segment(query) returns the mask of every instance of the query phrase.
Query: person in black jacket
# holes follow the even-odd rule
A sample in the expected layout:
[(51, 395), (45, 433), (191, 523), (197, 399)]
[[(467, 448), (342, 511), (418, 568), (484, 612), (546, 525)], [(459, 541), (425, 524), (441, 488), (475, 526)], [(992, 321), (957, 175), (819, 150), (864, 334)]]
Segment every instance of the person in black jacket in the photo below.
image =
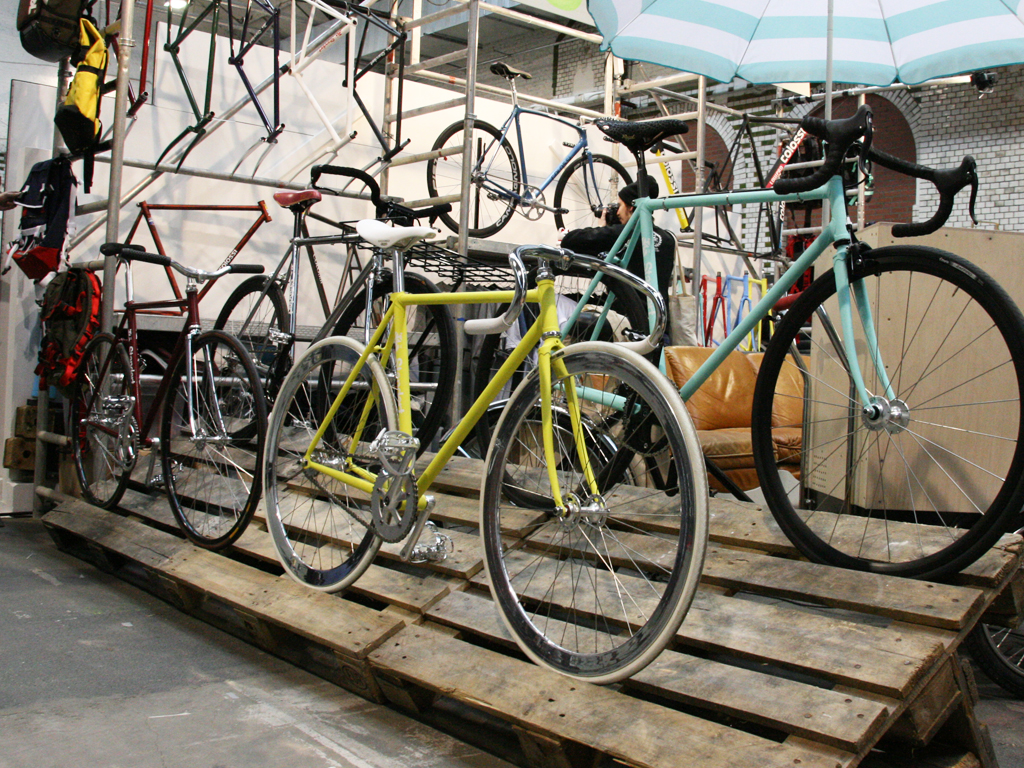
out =
[[(633, 204), (639, 196), (638, 182), (634, 182), (619, 190), (620, 201), (617, 209), (610, 208), (605, 212), (605, 226), (576, 229), (565, 233), (560, 246), (579, 253), (596, 256), (605, 253), (611, 249), (635, 209)], [(668, 233), (655, 226), (654, 233), (655, 257), (658, 274), (657, 288), (668, 302), (668, 289), (671, 283), (675, 259), (675, 239)], [(640, 278), (645, 279), (641, 244), (639, 240), (628, 259), (628, 270)], [(657, 181), (647, 176), (647, 197), (656, 198), (659, 193)]]

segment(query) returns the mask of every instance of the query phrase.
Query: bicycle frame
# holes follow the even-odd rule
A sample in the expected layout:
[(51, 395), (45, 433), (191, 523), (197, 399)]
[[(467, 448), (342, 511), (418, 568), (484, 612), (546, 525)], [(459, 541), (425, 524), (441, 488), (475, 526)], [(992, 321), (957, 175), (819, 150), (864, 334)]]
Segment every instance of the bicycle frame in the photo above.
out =
[[(590, 155), (586, 132), (583, 127), (560, 117), (536, 110), (523, 108), (514, 103), (512, 111), (501, 128), (500, 139), (493, 139), (481, 156), (480, 166), (496, 143), (507, 139), (510, 130), (515, 124), (519, 160), (525, 187), (528, 174), (520, 117), (523, 114), (534, 115), (557, 122), (575, 130), (578, 135), (577, 142), (559, 164), (537, 188), (538, 194), (542, 194), (580, 152)], [(530, 203), (534, 201), (534, 195), (527, 189), (523, 195), (519, 195), (489, 179), (490, 167), (498, 155), (494, 154), (487, 168), (480, 167), (476, 171), (484, 177), (483, 187), (506, 198), (514, 200), (518, 203)], [(597, 188), (592, 161), (588, 166), (590, 173), (590, 179)]]
[[(136, 424), (141, 425), (140, 438), (143, 445), (150, 446), (154, 441), (149, 435), (171, 383), (179, 360), (184, 353), (190, 360), (192, 355), (192, 340), (202, 331), (198, 307), (199, 301), (198, 292), (193, 285), (187, 289), (185, 298), (139, 303), (130, 298), (125, 302), (123, 315), (114, 333), (114, 343), (101, 368), (100, 381), (104, 378), (119, 344), (127, 345), (132, 375), (133, 414)], [(167, 309), (177, 309), (179, 314), (186, 314), (186, 321), (176, 341), (166, 370), (161, 380), (148, 413), (143, 414), (141, 392), (137, 314)], [(194, 418), (195, 404), (192, 400), (194, 389), (191, 381), (193, 372), (190, 366), (187, 372), (189, 400), (188, 411), (190, 419)], [(126, 281), (131, 297), (131, 276), (129, 267), (126, 273)], [(107, 426), (93, 424), (95, 428), (114, 434)], [(91, 413), (94, 402), (88, 402), (86, 413)], [(130, 422), (123, 421), (122, 430)], [(93, 398), (103, 393), (95, 392)]]
[[(559, 335), (554, 280), (547, 278), (538, 280), (537, 288), (527, 291), (525, 301), (540, 305), (539, 315), (492, 380), (479, 396), (417, 479), (420, 513), (429, 508), (425, 493), (523, 361), (540, 344), (538, 356), (542, 405), (542, 436), (548, 473), (556, 505), (563, 504), (556, 475), (551, 398), (551, 372), (566, 380), (567, 406), (577, 447), (585, 455), (582, 421), (575, 385), (557, 354), (564, 346)], [(316, 463), (310, 458), (371, 354), (379, 354), (380, 359), (387, 360), (392, 353), (397, 354), (399, 431), (413, 434), (409, 365), (409, 341), (406, 320), (407, 307), (436, 305), (476, 304), (513, 302), (515, 291), (486, 291), (414, 295), (400, 290), (391, 295), (391, 304), (362, 354), (337, 395), (304, 455), (308, 467), (369, 493), (373, 493), (373, 478), (354, 474)], [(585, 475), (593, 493), (598, 493), (597, 482), (589, 462), (584, 462)], [(375, 400), (371, 397), (365, 406), (364, 417)], [(354, 440), (364, 440), (366, 436), (356, 434)]]
[[(868, 349), (888, 399), (895, 397), (879, 353), (874, 322), (866, 290), (861, 282), (850, 283), (848, 278), (847, 255), (850, 237), (842, 177), (835, 176), (821, 187), (809, 192), (780, 195), (769, 189), (637, 200), (635, 212), (608, 254), (607, 261), (622, 265), (625, 254), (631, 253), (637, 242), (641, 241), (646, 279), (657, 285), (653, 237), (653, 212), (659, 210), (670, 210), (686, 206), (702, 207), (816, 200), (829, 200), (831, 219), (818, 236), (778, 279), (753, 308), (732, 330), (713, 353), (679, 391), (686, 401), (708, 378), (729, 353), (738, 347), (743, 340), (830, 245), (837, 246), (833, 260), (846, 362), (862, 405), (867, 410), (871, 405), (871, 396), (867, 392), (854, 344), (852, 303), (856, 304)], [(571, 329), (600, 282), (596, 276), (586, 290), (566, 326), (565, 332)], [(594, 333), (598, 332), (608, 312), (606, 307)], [(653, 309), (649, 307), (649, 311), (653, 322)]]
[[(153, 204), (143, 201), (138, 204), (140, 211), (124, 241), (127, 245), (131, 243), (143, 219), (144, 219), (158, 253), (165, 256), (166, 252), (152, 215), (153, 211), (165, 210), (178, 211), (250, 211), (259, 213), (257, 218), (219, 266), (226, 266), (233, 261), (263, 223), (268, 222), (272, 220), (264, 202), (260, 201), (255, 205), (243, 206)], [(185, 314), (184, 296), (179, 287), (172, 268), (166, 265), (164, 269), (176, 299), (181, 305), (177, 314)], [(198, 294), (198, 301), (202, 300), (218, 279), (210, 279)]]

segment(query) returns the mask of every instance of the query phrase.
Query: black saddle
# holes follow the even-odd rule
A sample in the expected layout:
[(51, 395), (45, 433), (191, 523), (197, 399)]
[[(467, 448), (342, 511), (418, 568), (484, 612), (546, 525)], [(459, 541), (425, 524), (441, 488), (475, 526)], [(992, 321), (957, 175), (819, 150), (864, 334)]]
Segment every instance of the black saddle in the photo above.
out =
[(688, 133), (688, 127), (684, 121), (670, 118), (639, 122), (634, 122), (609, 118), (598, 118), (594, 123), (603, 133), (614, 141), (622, 144), (634, 154), (643, 153), (670, 136)]
[(505, 78), (511, 81), (517, 77), (521, 77), (525, 80), (532, 79), (532, 75), (524, 71), (515, 68), (503, 62), (496, 62), (490, 65), (491, 73)]

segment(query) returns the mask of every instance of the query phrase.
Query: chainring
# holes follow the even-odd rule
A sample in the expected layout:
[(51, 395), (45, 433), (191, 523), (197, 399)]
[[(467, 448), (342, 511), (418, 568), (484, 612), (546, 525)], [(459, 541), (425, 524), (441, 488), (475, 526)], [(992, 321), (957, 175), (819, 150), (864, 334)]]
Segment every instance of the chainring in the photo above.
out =
[(418, 494), (415, 478), (410, 474), (402, 475), (395, 477), (382, 470), (377, 476), (371, 498), (372, 530), (387, 543), (395, 543), (404, 539), (412, 529), (417, 517), (418, 507)]

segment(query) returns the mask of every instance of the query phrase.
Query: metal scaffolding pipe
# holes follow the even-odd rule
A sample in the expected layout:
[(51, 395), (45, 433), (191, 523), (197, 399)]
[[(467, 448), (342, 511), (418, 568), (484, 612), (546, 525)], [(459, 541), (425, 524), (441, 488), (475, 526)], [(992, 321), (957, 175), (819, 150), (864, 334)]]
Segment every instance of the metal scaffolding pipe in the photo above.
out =
[[(522, 102), (527, 102), (549, 107), (556, 110), (591, 118), (604, 117), (603, 113), (597, 111), (576, 107), (560, 102), (520, 93), (518, 98)], [(454, 86), (466, 86), (467, 80), (462, 78), (426, 71), (415, 74), (416, 78), (421, 78)], [(511, 99), (511, 91), (482, 83), (476, 83), (475, 91), (505, 96)]]

